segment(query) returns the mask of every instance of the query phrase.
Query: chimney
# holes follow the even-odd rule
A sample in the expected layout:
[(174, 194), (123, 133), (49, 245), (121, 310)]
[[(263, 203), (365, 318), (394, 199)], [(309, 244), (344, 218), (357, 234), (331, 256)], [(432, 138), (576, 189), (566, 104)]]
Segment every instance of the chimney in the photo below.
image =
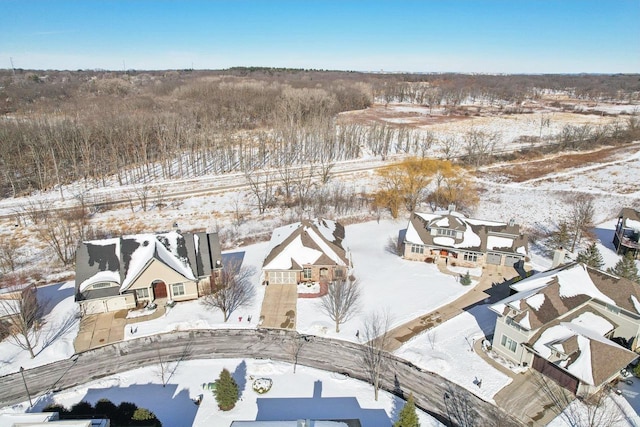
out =
[(508, 223), (509, 227), (514, 227), (515, 225), (515, 219), (513, 218), (511, 218)]
[(448, 209), (449, 213), (451, 213), (456, 210), (456, 205), (452, 203), (453, 204), (449, 204)]
[(564, 264), (565, 261), (566, 251), (561, 247), (554, 251), (553, 259), (551, 268), (553, 269), (563, 264)]

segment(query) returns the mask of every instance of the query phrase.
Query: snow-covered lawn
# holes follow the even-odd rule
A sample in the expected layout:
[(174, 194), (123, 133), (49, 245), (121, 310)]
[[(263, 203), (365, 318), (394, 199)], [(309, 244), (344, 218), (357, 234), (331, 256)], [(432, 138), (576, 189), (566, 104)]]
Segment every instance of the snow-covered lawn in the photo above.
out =
[(428, 331), (410, 340), (394, 353), (424, 369), (435, 372), (467, 389), (486, 400), (492, 401), (495, 394), (511, 382), (511, 378), (503, 374), (484, 361), (478, 354), (473, 351), (473, 344), (476, 340), (480, 340), (493, 331), (495, 324), (496, 314), (487, 308), (487, 305), (479, 305)]
[[(292, 364), (262, 360), (227, 359), (223, 360), (199, 360), (182, 362), (165, 388), (161, 384), (158, 366), (151, 366), (114, 375), (60, 392), (41, 397), (31, 411), (38, 412), (48, 404), (55, 403), (69, 407), (82, 400), (95, 404), (100, 398), (106, 398), (117, 404), (123, 401), (133, 402), (154, 412), (164, 426), (171, 427), (227, 427), (235, 420), (262, 420), (331, 419), (360, 419), (363, 427), (390, 427), (403, 405), (403, 401), (385, 392), (380, 393), (379, 400), (375, 401), (372, 387), (365, 383), (336, 374), (305, 367), (298, 366), (294, 375)], [(211, 392), (203, 389), (202, 384), (215, 381), (223, 367), (231, 372), (241, 391), (241, 398), (233, 410), (226, 412), (220, 411)], [(270, 378), (273, 382), (272, 388), (266, 393), (261, 395), (252, 390), (252, 378)], [(427, 427), (443, 425), (427, 414), (418, 410), (421, 426)], [(2, 412), (23, 412), (28, 409), (28, 401), (6, 409)], [(193, 402), (201, 393), (203, 398), (199, 407)]]
[(22, 349), (7, 339), (0, 342), (0, 376), (19, 371), (20, 366), (27, 369), (70, 357), (74, 354), (73, 342), (78, 333), (79, 325), (78, 308), (73, 298), (74, 290), (74, 282), (66, 282), (39, 287), (37, 291), (38, 300), (43, 304), (45, 313), (44, 323), (40, 332), (39, 342), (34, 351), (36, 357), (32, 359), (27, 351)]

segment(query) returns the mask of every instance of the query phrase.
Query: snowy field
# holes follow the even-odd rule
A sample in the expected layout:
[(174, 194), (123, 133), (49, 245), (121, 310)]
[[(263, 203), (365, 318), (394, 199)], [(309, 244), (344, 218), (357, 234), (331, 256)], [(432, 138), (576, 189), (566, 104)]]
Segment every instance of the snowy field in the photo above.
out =
[[(371, 386), (353, 380), (303, 367), (293, 376), (290, 365), (265, 361), (245, 361), (246, 377), (268, 376), (274, 379), (274, 388), (265, 396), (276, 400), (259, 399), (246, 382), (243, 399), (231, 414), (220, 414), (209, 395), (198, 408), (191, 400), (202, 393), (201, 382), (214, 380), (223, 366), (235, 372), (242, 360), (195, 361), (181, 364), (171, 385), (163, 388), (154, 367), (123, 373), (50, 396), (57, 402), (70, 405), (84, 398), (92, 402), (105, 396), (115, 401), (132, 400), (156, 413), (166, 426), (192, 425), (174, 422), (179, 415), (199, 426), (227, 426), (232, 420), (253, 419), (264, 414), (277, 418), (293, 406), (290, 399), (309, 411), (315, 406), (314, 383), (322, 382), (322, 397), (332, 398), (325, 407), (332, 412), (348, 407), (370, 420), (370, 426), (391, 424), (375, 424), (382, 410), (393, 419), (398, 403), (390, 396), (383, 393), (379, 403), (373, 402)], [(354, 341), (365, 317), (373, 311), (388, 311), (395, 326), (430, 312), (471, 290), (460, 285), (450, 276), (439, 273), (434, 265), (403, 260), (385, 250), (388, 239), (407, 226), (404, 218), (397, 221), (386, 219), (347, 226), (344, 247), (352, 253), (355, 274), (363, 289), (363, 300), (359, 311), (336, 334), (334, 323), (320, 310), (318, 299), (298, 299), (297, 331), (304, 333)], [(480, 203), (471, 214), (476, 218), (503, 221), (513, 218), (527, 230), (543, 227), (550, 228), (567, 214), (576, 192), (595, 195), (595, 231), (606, 267), (612, 267), (620, 258), (613, 252), (611, 241), (618, 213), (623, 206), (640, 208), (640, 189), (630, 177), (640, 176), (640, 150), (639, 146), (636, 155), (595, 166), (573, 169), (516, 184), (484, 179)], [(166, 208), (134, 213), (126, 207), (100, 213), (92, 219), (92, 226), (111, 230), (150, 231), (169, 230), (176, 221), (183, 230), (207, 230), (244, 236), (261, 235), (267, 239), (272, 228), (299, 220), (291, 211), (273, 210), (259, 218), (252, 207), (252, 198), (247, 189), (171, 201)], [(487, 364), (470, 349), (470, 343), (492, 332), (495, 315), (484, 306), (479, 306), (403, 344), (396, 354), (425, 369), (436, 372), (490, 401), (511, 380)], [(73, 301), (73, 282), (63, 282), (38, 288), (39, 297), (49, 301), (40, 343), (34, 359), (7, 340), (0, 342), (0, 375), (71, 357), (79, 324), (76, 305)], [(160, 319), (138, 323), (136, 337), (170, 331), (203, 328), (256, 328), (264, 294), (259, 271), (269, 243), (265, 242), (238, 247), (225, 252), (225, 256), (243, 257), (244, 265), (255, 267), (256, 297), (252, 304), (239, 310), (225, 323), (220, 312), (208, 311), (197, 301), (179, 303)], [(558, 131), (566, 117), (545, 112), (512, 117), (478, 118), (434, 125), (427, 129), (443, 134), (460, 131), (461, 123), (489, 132), (500, 132), (505, 143), (519, 135), (539, 135), (541, 118), (550, 118), (550, 128), (542, 127), (543, 135)], [(358, 188), (373, 187), (376, 174), (370, 171), (352, 176), (336, 177), (331, 181)], [(26, 258), (40, 258), (37, 239), (28, 240), (9, 220), (0, 233), (12, 233), (25, 241)], [(550, 259), (533, 252), (533, 267), (540, 270), (550, 266)], [(594, 125), (614, 119), (593, 115), (572, 115)], [(636, 408), (640, 408), (640, 394), (635, 388), (622, 393)], [(0, 201), (0, 213), (12, 213), (18, 200)], [(424, 107), (398, 106), (398, 112), (425, 115)], [(225, 185), (240, 184), (243, 177), (224, 177)], [(438, 424), (422, 413), (423, 427)], [(233, 225), (238, 207), (246, 218)], [(187, 189), (196, 184), (185, 180), (174, 184)], [(52, 192), (40, 197), (58, 201), (59, 193)], [(67, 190), (66, 204), (72, 202), (74, 189)], [(25, 411), (25, 404), (4, 410)], [(125, 329), (125, 339), (131, 338), (129, 329)]]
[[(159, 377), (159, 366), (151, 366), (114, 375), (57, 393), (40, 397), (31, 411), (38, 412), (48, 404), (55, 403), (69, 407), (82, 400), (95, 404), (100, 398), (106, 398), (117, 404), (123, 401), (135, 402), (139, 406), (151, 410), (166, 427), (227, 427), (235, 420), (248, 420), (271, 421), (305, 419), (350, 419), (359, 418), (363, 427), (391, 427), (403, 405), (403, 400), (381, 391), (378, 402), (374, 400), (373, 388), (369, 385), (342, 375), (298, 366), (295, 375), (291, 364), (261, 360), (226, 359), (222, 360), (200, 360), (181, 362), (167, 385), (163, 387)], [(241, 398), (233, 410), (226, 412), (220, 411), (211, 392), (203, 389), (202, 384), (215, 381), (223, 368), (229, 369), (241, 390)], [(270, 378), (273, 382), (272, 389), (261, 396), (252, 390), (252, 382), (259, 378)], [(417, 411), (423, 427), (442, 426), (439, 422), (422, 411)], [(28, 402), (23, 402), (2, 411), (18, 413), (28, 410)], [(203, 398), (199, 407), (193, 403), (201, 393)]]

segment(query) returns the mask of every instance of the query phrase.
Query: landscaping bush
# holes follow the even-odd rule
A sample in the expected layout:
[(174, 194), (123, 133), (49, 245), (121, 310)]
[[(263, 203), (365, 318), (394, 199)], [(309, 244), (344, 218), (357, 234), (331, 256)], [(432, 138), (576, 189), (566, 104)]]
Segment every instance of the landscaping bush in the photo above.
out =
[(260, 394), (264, 394), (268, 392), (271, 388), (272, 386), (272, 380), (269, 378), (259, 378), (253, 381), (252, 388), (256, 393)]
[(467, 286), (471, 284), (472, 282), (471, 278), (470, 273), (468, 270), (467, 273), (463, 276), (461, 277), (460, 282), (463, 286)]

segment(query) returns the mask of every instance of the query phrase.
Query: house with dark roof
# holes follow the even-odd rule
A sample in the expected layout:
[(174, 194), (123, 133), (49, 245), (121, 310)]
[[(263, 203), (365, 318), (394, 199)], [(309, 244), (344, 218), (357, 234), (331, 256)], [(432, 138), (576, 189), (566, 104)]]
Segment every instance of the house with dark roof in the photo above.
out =
[(316, 219), (312, 221), (303, 221), (277, 228), (273, 231), (266, 258), (263, 263), (264, 280), (270, 284), (295, 284), (307, 281), (320, 282), (326, 282), (346, 278), (351, 265), (350, 260), (342, 244), (345, 234), (344, 226), (335, 221), (324, 219)]
[(173, 231), (168, 233), (131, 235), (115, 238), (82, 242), (76, 253), (76, 274), (75, 299), (80, 305), (82, 314), (88, 314), (135, 308), (138, 304), (162, 300), (183, 301), (197, 298), (210, 289), (212, 278), (222, 267), (221, 249), (216, 233), (181, 233)]
[(613, 276), (580, 263), (571, 263), (530, 277), (510, 286), (515, 293), (490, 307), (498, 315), (491, 348), (502, 357), (522, 367), (530, 367), (546, 375), (576, 395), (589, 395), (617, 377), (622, 369), (639, 356), (634, 351), (638, 350), (640, 334), (640, 286), (629, 280)]
[(640, 259), (640, 212), (630, 208), (623, 208), (619, 214), (617, 223), (613, 239), (613, 243), (617, 253), (621, 255), (626, 255), (627, 253), (631, 253), (635, 259)]
[(512, 220), (508, 223), (499, 222), (469, 218), (452, 209), (431, 213), (413, 213), (409, 221), (405, 235), (403, 252), (406, 259), (423, 261), (429, 259), (436, 260), (441, 257), (460, 266), (467, 267), (481, 266), (487, 264), (512, 266), (519, 262), (523, 262), (527, 256), (528, 240), (527, 236), (520, 232), (520, 227)]

